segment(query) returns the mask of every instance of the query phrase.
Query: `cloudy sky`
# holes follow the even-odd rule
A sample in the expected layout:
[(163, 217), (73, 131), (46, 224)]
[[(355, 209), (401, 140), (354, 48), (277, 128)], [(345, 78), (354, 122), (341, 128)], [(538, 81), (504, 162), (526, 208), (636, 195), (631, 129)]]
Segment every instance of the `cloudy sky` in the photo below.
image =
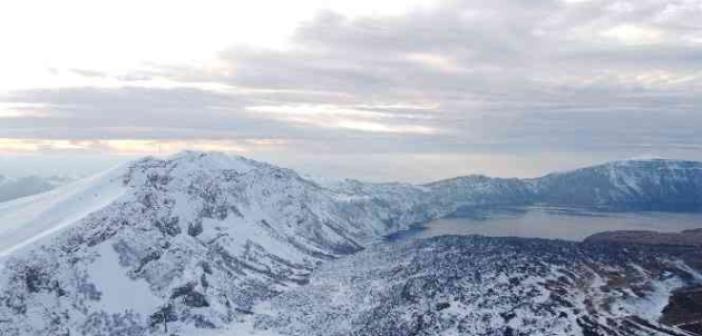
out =
[(461, 174), (482, 173), (499, 176), (530, 176), (615, 159), (648, 156), (702, 160), (702, 0), (646, 0), (624, 1), (572, 0), (527, 0), (453, 1), (430, 0), (190, 1), (157, 1), (29, 0), (0, 2), (0, 174), (91, 172), (134, 157), (172, 153), (186, 148), (227, 151), (296, 168), (307, 173), (377, 180), (424, 181)]

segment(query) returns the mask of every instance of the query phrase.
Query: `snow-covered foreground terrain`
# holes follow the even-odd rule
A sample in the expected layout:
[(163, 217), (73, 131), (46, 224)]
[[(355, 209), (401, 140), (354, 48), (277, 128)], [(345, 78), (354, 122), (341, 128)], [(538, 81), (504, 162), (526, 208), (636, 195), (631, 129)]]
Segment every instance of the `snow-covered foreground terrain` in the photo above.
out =
[[(391, 295), (395, 288), (369, 286), (378, 292), (359, 291), (342, 283), (329, 296), (315, 284), (344, 280), (354, 272), (350, 265), (369, 275), (356, 280), (391, 284), (425, 274), (437, 274), (436, 284), (454, 284), (441, 290), (472, 288), (470, 274), (483, 272), (497, 281), (504, 278), (492, 269), (478, 270), (486, 261), (510, 263), (519, 259), (537, 268), (528, 281), (517, 284), (516, 293), (506, 302), (530, 302), (533, 287), (540, 291), (536, 298), (548, 294), (542, 282), (560, 274), (558, 268), (569, 264), (601, 268), (610, 274), (637, 268), (654, 290), (631, 291), (657, 301), (655, 306), (629, 302), (615, 291), (605, 301), (622, 305), (622, 310), (606, 309), (606, 317), (632, 313), (651, 320), (670, 290), (698, 278), (690, 269), (664, 256), (649, 256), (662, 259), (651, 264), (635, 259), (610, 258), (581, 251), (579, 245), (543, 242), (544, 248), (515, 248), (512, 241), (438, 240), (401, 245), (377, 245), (383, 236), (429, 220), (481, 206), (547, 203), (630, 209), (694, 209), (702, 206), (702, 163), (657, 160), (621, 162), (528, 180), (468, 176), (419, 186), (404, 184), (369, 184), (351, 180), (319, 182), (302, 177), (293, 171), (243, 158), (214, 153), (185, 152), (167, 159), (146, 158), (51, 192), (0, 204), (0, 249), (4, 268), (0, 276), (0, 335), (135, 335), (158, 334), (197, 335), (224, 333), (305, 334), (304, 325), (319, 320), (340, 322), (327, 330), (339, 334), (390, 334), (390, 325), (411, 320), (412, 308), (405, 304), (377, 308), (374, 294)], [(383, 315), (364, 329), (338, 318), (349, 314), (345, 301), (362, 300), (369, 305), (359, 306), (355, 313), (386, 308), (389, 315)], [(479, 325), (484, 317), (462, 311), (467, 302), (440, 310), (462, 314), (465, 324)], [(435, 250), (463, 251), (474, 258), (468, 261), (444, 252), (433, 255)], [(311, 304), (305, 294), (318, 295), (334, 307)], [(570, 257), (568, 262), (545, 253), (550, 246)], [(581, 296), (570, 300), (571, 305), (597, 291), (577, 287)], [(481, 254), (478, 247), (502, 246), (513, 253), (502, 254), (494, 247)], [(426, 329), (426, 334), (461, 330), (456, 327)], [(398, 326), (396, 335), (412, 334), (414, 329)], [(462, 270), (452, 275), (430, 265), (446, 265), (448, 270)], [(573, 276), (603, 276), (603, 272), (582, 272)], [(429, 259), (416, 261), (411, 256), (418, 251)], [(328, 272), (335, 267), (347, 267), (345, 273)], [(518, 268), (504, 276), (523, 276)], [(527, 328), (527, 324), (507, 323), (516, 328)], [(479, 329), (488, 334), (502, 334), (492, 329)], [(570, 330), (577, 335), (588, 328), (582, 327)], [(512, 306), (505, 304), (490, 308), (504, 310)], [(401, 274), (401, 278), (387, 277), (387, 272)], [(491, 292), (477, 292), (490, 301)], [(321, 265), (327, 269), (312, 276)], [(591, 260), (602, 261), (601, 265), (591, 265)], [(425, 303), (420, 290), (417, 301)], [(369, 277), (377, 270), (379, 279)], [(584, 317), (583, 323), (596, 323)]]
[(667, 303), (671, 289), (698, 283), (702, 279), (700, 273), (663, 254), (643, 248), (619, 248), (604, 244), (589, 244), (540, 239), (492, 238), (477, 236), (445, 236), (426, 240), (379, 245), (357, 254), (323, 266), (312, 277), (309, 285), (289, 291), (254, 308), (256, 326), (286, 335), (592, 335), (685, 335), (682, 331), (662, 325), (657, 321)]

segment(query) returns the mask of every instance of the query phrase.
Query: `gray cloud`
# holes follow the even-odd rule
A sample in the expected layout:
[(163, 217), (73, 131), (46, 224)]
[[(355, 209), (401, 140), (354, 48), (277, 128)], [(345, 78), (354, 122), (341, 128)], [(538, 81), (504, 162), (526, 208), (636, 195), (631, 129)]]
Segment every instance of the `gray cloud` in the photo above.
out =
[(270, 50), (236, 47), (221, 52), (222, 71), (152, 65), (151, 69), (124, 76), (139, 79), (163, 79), (196, 87), (200, 82), (221, 86), (227, 90), (131, 87), (108, 89), (37, 90), (14, 93), (3, 100), (15, 103), (43, 103), (48, 115), (4, 118), (0, 130), (6, 137), (87, 139), (96, 138), (214, 139), (285, 139), (295, 144), (288, 151), (297, 155), (346, 153), (350, 156), (366, 153), (448, 155), (487, 153), (524, 156), (548, 151), (609, 158), (649, 153), (694, 156), (702, 145), (702, 29), (702, 1), (620, 1), (501, 0), (495, 1), (446, 1), (431, 9), (423, 9), (402, 16), (349, 18), (325, 11), (297, 29), (290, 49)]

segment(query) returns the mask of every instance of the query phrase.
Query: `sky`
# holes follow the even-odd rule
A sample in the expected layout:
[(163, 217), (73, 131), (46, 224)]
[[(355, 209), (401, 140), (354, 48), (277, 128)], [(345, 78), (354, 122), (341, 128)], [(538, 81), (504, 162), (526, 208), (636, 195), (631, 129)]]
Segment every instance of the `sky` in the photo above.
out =
[(537, 0), (447, 1), (436, 0), (272, 1), (165, 1), (26, 0), (0, 2), (0, 174), (89, 174), (144, 155), (166, 155), (185, 149), (225, 151), (294, 168), (304, 173), (378, 181), (424, 182), (459, 175), (479, 173), (497, 176), (531, 176), (619, 159), (648, 156), (702, 161), (702, 0), (659, 1)]

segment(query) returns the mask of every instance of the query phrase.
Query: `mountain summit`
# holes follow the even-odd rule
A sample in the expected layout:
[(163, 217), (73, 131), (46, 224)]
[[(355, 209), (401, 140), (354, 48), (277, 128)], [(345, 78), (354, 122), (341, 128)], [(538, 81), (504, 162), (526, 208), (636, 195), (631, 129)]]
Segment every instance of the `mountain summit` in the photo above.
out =
[(0, 204), (0, 234), (2, 246), (0, 285), (0, 335), (141, 335), (163, 331), (180, 334), (204, 328), (220, 328), (250, 321), (256, 305), (309, 282), (312, 272), (321, 265), (374, 246), (384, 235), (474, 206), (549, 204), (622, 208), (701, 207), (702, 171), (700, 163), (663, 161), (615, 163), (532, 179), (500, 179), (485, 177), (463, 177), (419, 186), (398, 183), (372, 184), (349, 180), (324, 183), (304, 178), (292, 170), (236, 156), (188, 151), (163, 159), (147, 157), (43, 194)]

